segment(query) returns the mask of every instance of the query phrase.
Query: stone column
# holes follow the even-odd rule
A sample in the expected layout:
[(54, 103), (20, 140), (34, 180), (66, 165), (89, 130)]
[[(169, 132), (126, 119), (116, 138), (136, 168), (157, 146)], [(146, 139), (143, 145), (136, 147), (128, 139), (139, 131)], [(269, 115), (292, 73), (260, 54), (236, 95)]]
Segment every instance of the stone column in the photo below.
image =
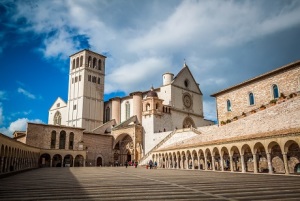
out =
[(86, 165), (86, 159), (83, 159), (83, 167), (87, 166)]
[(271, 160), (271, 156), (270, 153), (267, 153), (267, 157), (268, 165), (269, 173), (272, 174), (273, 174), (273, 169)]
[(224, 162), (223, 155), (220, 155), (220, 160), (221, 170), (223, 173), (224, 169)]
[(231, 172), (234, 172), (233, 167), (233, 156), (231, 155), (229, 155), (230, 159), (230, 168)]
[(179, 169), (179, 158), (177, 156), (176, 160), (177, 166), (176, 164), (176, 169)]
[(200, 171), (200, 156), (198, 156), (198, 168)]
[(208, 157), (204, 156), (204, 161), (205, 165), (204, 163), (204, 169), (207, 170), (208, 170), (207, 163), (207, 158)]
[(195, 169), (194, 166), (194, 158), (192, 158), (192, 169), (194, 170)]
[(53, 160), (52, 162), (52, 158), (50, 158), (50, 167), (54, 167), (52, 165)]
[(212, 161), (211, 166), (212, 164), (212, 170), (215, 171), (215, 158), (216, 157), (212, 156)]
[(285, 174), (289, 174), (289, 169), (287, 155), (286, 153), (283, 153), (283, 157), (285, 170)]
[(245, 173), (246, 172), (245, 165), (244, 155), (241, 155), (241, 163), (242, 169), (242, 173)]
[(257, 153), (253, 154), (253, 163), (254, 173), (258, 173), (257, 160), (257, 154), (255, 154)]

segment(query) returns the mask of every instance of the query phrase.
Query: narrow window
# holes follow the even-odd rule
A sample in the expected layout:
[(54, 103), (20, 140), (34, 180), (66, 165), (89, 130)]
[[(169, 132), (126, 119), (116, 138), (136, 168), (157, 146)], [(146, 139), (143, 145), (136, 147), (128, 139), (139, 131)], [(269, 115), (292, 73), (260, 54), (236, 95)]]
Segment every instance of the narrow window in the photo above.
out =
[(76, 75), (75, 79), (75, 83), (78, 81), (78, 77)]
[(156, 108), (157, 110), (159, 106), (157, 102), (156, 104)]
[(76, 105), (73, 105), (73, 110), (76, 110)]
[(98, 78), (98, 84), (100, 84), (100, 78)]
[(74, 78), (72, 78), (72, 85), (74, 82)]
[(279, 98), (279, 94), (278, 87), (275, 83), (272, 87), (273, 91), (273, 97), (274, 99)]
[(96, 68), (97, 67), (96, 64), (97, 66), (96, 62), (97, 64), (97, 59), (95, 58), (93, 58), (93, 66), (91, 67)]
[(99, 59), (98, 62), (98, 70), (101, 70), (101, 59)]
[(230, 100), (227, 100), (227, 111), (231, 111), (231, 104)]
[(249, 103), (250, 105), (254, 105), (254, 96), (252, 92), (250, 93), (249, 94)]
[(81, 75), (79, 75), (79, 81), (81, 81)]
[(63, 129), (60, 133), (59, 148), (60, 149), (65, 149), (66, 135), (66, 133)]
[(110, 109), (108, 106), (105, 111), (105, 116), (106, 114), (105, 118), (107, 123), (110, 119)]
[(76, 68), (80, 67), (79, 66), (79, 57), (77, 57), (76, 60)]
[(72, 150), (73, 150), (74, 138), (74, 134), (75, 133), (71, 132), (69, 138), (69, 149)]
[(126, 118), (127, 120), (130, 116), (130, 106), (129, 102), (126, 102), (125, 107), (126, 105)]
[(88, 75), (88, 81), (91, 81), (91, 75)]
[(60, 103), (57, 103), (57, 107), (60, 107)]
[(55, 149), (56, 141), (56, 131), (53, 130), (51, 134), (51, 149)]
[(75, 69), (75, 59), (73, 59), (72, 69)]
[(80, 67), (82, 67), (83, 63), (83, 56), (81, 56), (80, 59)]
[(92, 67), (91, 66), (92, 59), (90, 55), (88, 58), (88, 67)]
[(92, 82), (95, 83), (96, 83), (96, 79), (97, 79), (94, 75), (92, 78)]

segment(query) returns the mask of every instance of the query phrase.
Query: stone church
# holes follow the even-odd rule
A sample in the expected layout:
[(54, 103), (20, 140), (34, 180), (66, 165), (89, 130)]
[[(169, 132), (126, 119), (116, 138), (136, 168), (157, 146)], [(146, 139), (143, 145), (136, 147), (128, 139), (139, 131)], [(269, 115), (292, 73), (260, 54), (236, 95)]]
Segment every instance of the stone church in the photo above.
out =
[[(52, 155), (45, 154), (45, 160), (50, 166), (65, 165), (65, 161), (74, 162), (74, 156), (62, 152), (79, 149), (86, 150), (86, 165), (94, 166), (119, 164), (123, 164), (127, 161), (138, 161), (171, 132), (177, 129), (213, 125), (212, 121), (204, 119), (202, 93), (188, 66), (184, 64), (181, 70), (176, 76), (168, 72), (162, 75), (162, 85), (156, 89), (152, 87), (146, 91), (135, 91), (124, 97), (114, 97), (107, 101), (104, 101), (105, 61), (106, 57), (90, 50), (82, 50), (70, 56), (70, 67), (68, 89), (68, 100), (64, 101), (59, 96), (52, 106), (49, 111), (48, 125), (42, 124), (29, 123), (28, 126), (26, 137), (20, 138), (27, 144), (42, 148), (55, 150)], [(56, 162), (52, 161), (54, 156), (57, 155)]]

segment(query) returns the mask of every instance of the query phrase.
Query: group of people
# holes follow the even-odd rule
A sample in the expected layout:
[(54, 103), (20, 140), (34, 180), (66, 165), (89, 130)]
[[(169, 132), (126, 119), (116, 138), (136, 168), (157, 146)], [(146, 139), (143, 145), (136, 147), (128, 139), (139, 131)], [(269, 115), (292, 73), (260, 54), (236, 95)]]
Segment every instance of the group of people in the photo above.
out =
[(150, 169), (156, 168), (155, 169), (157, 168), (157, 163), (155, 160), (154, 164), (152, 160), (151, 159), (148, 163), (147, 168), (149, 165)]
[(138, 164), (137, 160), (136, 162), (132, 161), (128, 161), (130, 162), (126, 161), (125, 164), (126, 169), (128, 166), (135, 166), (136, 169), (138, 165)]

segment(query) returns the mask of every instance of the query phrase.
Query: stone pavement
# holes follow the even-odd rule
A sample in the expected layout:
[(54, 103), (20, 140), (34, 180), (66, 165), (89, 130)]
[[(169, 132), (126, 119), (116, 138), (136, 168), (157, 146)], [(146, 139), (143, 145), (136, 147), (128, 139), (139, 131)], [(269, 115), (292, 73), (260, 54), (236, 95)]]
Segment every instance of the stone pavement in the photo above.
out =
[(300, 177), (296, 176), (290, 176), (259, 174), (260, 175), (223, 172), (216, 172), (193, 170), (170, 170), (162, 169), (152, 170), (143, 168), (123, 167), (77, 167), (73, 168), (46, 168), (38, 169), (22, 173), (12, 176), (0, 179), (0, 200), (95, 200), (177, 200), (261, 200), (300, 200)]

